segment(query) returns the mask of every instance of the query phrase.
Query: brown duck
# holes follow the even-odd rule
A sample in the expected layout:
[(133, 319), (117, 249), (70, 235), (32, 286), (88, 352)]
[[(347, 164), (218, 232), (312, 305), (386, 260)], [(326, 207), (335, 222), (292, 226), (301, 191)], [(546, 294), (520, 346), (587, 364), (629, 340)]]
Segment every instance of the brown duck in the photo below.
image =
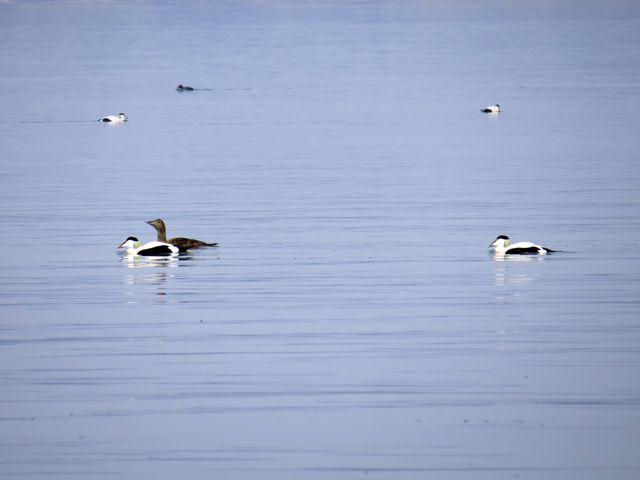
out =
[(147, 221), (146, 223), (154, 227), (157, 232), (157, 241), (171, 244), (177, 247), (182, 251), (189, 249), (204, 247), (217, 246), (217, 243), (209, 243), (199, 240), (182, 237), (177, 237), (166, 240), (166, 227), (164, 221), (158, 218), (158, 219)]

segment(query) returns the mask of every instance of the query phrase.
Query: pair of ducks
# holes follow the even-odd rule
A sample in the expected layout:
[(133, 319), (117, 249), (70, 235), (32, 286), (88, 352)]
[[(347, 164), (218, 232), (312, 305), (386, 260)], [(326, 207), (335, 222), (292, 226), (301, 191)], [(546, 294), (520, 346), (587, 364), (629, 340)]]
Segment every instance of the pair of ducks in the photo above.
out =
[[(128, 237), (118, 248), (126, 248), (129, 254), (144, 256), (167, 256), (176, 255), (191, 248), (198, 248), (208, 246), (216, 246), (218, 243), (209, 243), (199, 240), (182, 237), (177, 237), (167, 240), (166, 237), (166, 227), (163, 219), (157, 219), (146, 222), (155, 228), (157, 232), (157, 240), (142, 245), (136, 237)], [(519, 242), (513, 243), (507, 235), (500, 235), (488, 246), (493, 249), (494, 254), (499, 256), (508, 255), (544, 255), (556, 251), (530, 242)]]
[[(118, 115), (108, 115), (100, 118), (100, 122), (109, 123), (124, 123), (128, 121), (128, 117), (123, 113), (119, 113)], [(196, 89), (190, 86), (179, 84), (175, 89), (180, 92), (187, 91), (195, 91)]]
[[(123, 113), (119, 113), (118, 115), (109, 115), (101, 118), (100, 121), (107, 123), (123, 123), (128, 121), (128, 117)], [(481, 109), (482, 112), (489, 113), (501, 113), (501, 108), (499, 104), (495, 104)], [(193, 87), (187, 86), (181, 84), (177, 86), (176, 90), (181, 92), (184, 91), (192, 91), (196, 90)]]
[(162, 219), (156, 219), (145, 222), (155, 228), (157, 232), (157, 240), (149, 242), (143, 245), (136, 237), (129, 237), (117, 248), (127, 248), (127, 254), (143, 256), (172, 256), (182, 252), (185, 252), (189, 249), (217, 246), (217, 243), (210, 243), (203, 241), (185, 237), (175, 237), (167, 240), (166, 235), (166, 225)]

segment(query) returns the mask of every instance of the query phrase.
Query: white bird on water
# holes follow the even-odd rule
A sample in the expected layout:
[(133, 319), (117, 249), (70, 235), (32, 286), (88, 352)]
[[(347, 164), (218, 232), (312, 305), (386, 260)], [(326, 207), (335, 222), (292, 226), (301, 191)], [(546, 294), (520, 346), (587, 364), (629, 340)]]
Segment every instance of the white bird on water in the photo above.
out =
[(501, 112), (501, 108), (499, 104), (495, 104), (495, 105), (488, 106), (480, 110), (483, 112), (488, 113), (499, 113)]
[(121, 244), (120, 244), (118, 248), (126, 248), (129, 255), (133, 255), (150, 257), (167, 256), (173, 256), (178, 255), (180, 249), (170, 244), (156, 241), (152, 241), (142, 245), (140, 241), (135, 237), (130, 236)]
[(512, 243), (508, 236), (504, 235), (500, 235), (488, 246), (491, 247), (496, 255), (509, 255), (516, 254), (520, 255), (524, 254), (545, 255), (555, 251), (551, 249), (529, 242), (520, 242)]
[(128, 121), (128, 120), (127, 116), (123, 113), (119, 113), (118, 115), (109, 115), (101, 118), (99, 122), (112, 123), (123, 123)]

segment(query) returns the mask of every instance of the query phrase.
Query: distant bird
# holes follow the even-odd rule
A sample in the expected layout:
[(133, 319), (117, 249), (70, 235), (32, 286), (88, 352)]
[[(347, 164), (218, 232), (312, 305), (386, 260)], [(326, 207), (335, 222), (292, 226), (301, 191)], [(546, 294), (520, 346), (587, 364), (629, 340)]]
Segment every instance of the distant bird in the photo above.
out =
[(164, 242), (154, 241), (149, 242), (143, 245), (141, 243), (136, 237), (129, 237), (117, 248), (126, 248), (128, 253), (132, 255), (147, 256), (173, 256), (179, 254), (179, 248)]
[(127, 116), (123, 113), (119, 113), (116, 117), (116, 115), (109, 115), (101, 118), (100, 120), (101, 122), (112, 123), (123, 123), (128, 121), (128, 120)]
[(495, 104), (495, 105), (488, 106), (480, 110), (483, 112), (488, 113), (499, 113), (501, 112), (501, 108), (499, 104)]
[(154, 227), (157, 232), (157, 242), (165, 242), (177, 247), (182, 251), (186, 251), (188, 249), (217, 246), (217, 243), (209, 243), (204, 241), (182, 237), (177, 237), (167, 240), (166, 235), (166, 227), (164, 221), (159, 218), (158, 219), (147, 221), (146, 223)]
[(512, 243), (508, 236), (504, 235), (500, 235), (488, 246), (493, 249), (495, 254), (498, 255), (525, 254), (536, 254), (545, 255), (554, 252), (552, 249), (529, 242), (522, 242)]
[(180, 84), (176, 87), (176, 90), (180, 92), (185, 91), (192, 91), (196, 90), (194, 88), (190, 86), (187, 86)]

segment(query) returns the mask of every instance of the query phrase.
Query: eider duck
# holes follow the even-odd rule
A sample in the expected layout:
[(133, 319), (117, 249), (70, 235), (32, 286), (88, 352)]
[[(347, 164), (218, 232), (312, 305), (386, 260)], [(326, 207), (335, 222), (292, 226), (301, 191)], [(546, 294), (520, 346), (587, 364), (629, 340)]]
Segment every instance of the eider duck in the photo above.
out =
[(552, 249), (529, 242), (522, 242), (512, 243), (508, 236), (504, 235), (500, 235), (488, 246), (491, 247), (496, 255), (526, 254), (543, 255), (554, 252)]
[(480, 110), (483, 112), (486, 113), (499, 113), (501, 112), (501, 108), (499, 104), (495, 104), (495, 105), (488, 106)]
[(175, 237), (167, 240), (166, 235), (166, 227), (164, 221), (159, 218), (158, 219), (147, 221), (146, 223), (154, 227), (157, 232), (157, 242), (165, 242), (177, 247), (182, 251), (192, 248), (208, 247), (217, 246), (217, 243), (210, 243), (194, 239), (182, 237)]
[(135, 237), (130, 236), (121, 244), (120, 244), (118, 248), (126, 248), (127, 253), (131, 255), (148, 256), (146, 257), (157, 256), (173, 256), (179, 254), (179, 249), (173, 245), (164, 242), (156, 241), (152, 241), (142, 245), (140, 241)]
[(123, 123), (128, 121), (128, 120), (127, 116), (123, 113), (119, 113), (116, 117), (116, 115), (109, 115), (101, 118), (100, 120), (101, 122), (112, 123)]
[(187, 86), (180, 84), (176, 87), (176, 90), (180, 92), (185, 91), (192, 91), (196, 90), (194, 88), (190, 86)]

